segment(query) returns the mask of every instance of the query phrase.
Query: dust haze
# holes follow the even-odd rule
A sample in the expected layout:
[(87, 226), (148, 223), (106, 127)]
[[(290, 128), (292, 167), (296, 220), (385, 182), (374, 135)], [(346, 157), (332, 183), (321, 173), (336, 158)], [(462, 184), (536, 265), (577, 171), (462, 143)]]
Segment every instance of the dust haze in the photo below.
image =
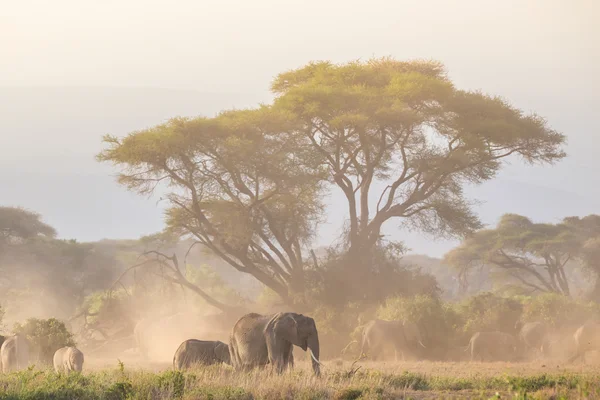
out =
[(369, 379), (365, 370), (399, 376), (399, 371), (461, 378), (480, 367), (484, 376), (513, 371), (533, 377), (554, 369), (593, 374), (600, 360), (600, 186), (595, 112), (600, 104), (595, 16), (600, 12), (597, 2), (558, 3), (510, 1), (492, 5), (470, 0), (430, 3), (377, 1), (368, 5), (351, 2), (307, 2), (295, 7), (270, 0), (166, 3), (135, 1), (89, 5), (63, 0), (48, 4), (37, 1), (9, 4), (0, 16), (0, 45), (8, 62), (0, 63), (0, 334), (2, 370), (8, 372), (19, 355), (9, 347), (23, 335), (28, 342), (28, 362), (41, 369), (51, 369), (55, 350), (74, 345), (85, 355), (84, 374), (125, 366), (160, 373), (175, 369), (174, 353), (190, 339), (200, 340), (187, 355), (213, 380), (252, 391), (288, 378), (273, 376), (261, 384), (245, 378), (264, 368), (279, 375), (293, 368), (321, 379), (322, 391), (335, 380)]

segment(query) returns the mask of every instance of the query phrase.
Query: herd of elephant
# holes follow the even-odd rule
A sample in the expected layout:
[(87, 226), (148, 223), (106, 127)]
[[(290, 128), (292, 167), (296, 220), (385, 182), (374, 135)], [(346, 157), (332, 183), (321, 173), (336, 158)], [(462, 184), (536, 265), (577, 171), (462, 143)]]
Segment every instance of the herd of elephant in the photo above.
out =
[[(30, 343), (24, 336), (17, 334), (6, 338), (0, 337), (2, 343), (0, 349), (0, 356), (2, 372), (6, 373), (27, 368), (30, 361)], [(75, 347), (71, 346), (66, 346), (56, 350), (53, 357), (53, 364), (56, 372), (81, 372), (84, 361), (83, 353)]]
[[(175, 368), (182, 369), (198, 363), (207, 365), (222, 362), (233, 365), (236, 369), (246, 371), (253, 368), (271, 364), (279, 374), (294, 364), (292, 348), (295, 345), (310, 353), (314, 373), (320, 376), (319, 347), (318, 333), (314, 319), (300, 314), (282, 312), (268, 316), (252, 313), (246, 314), (237, 321), (231, 332), (229, 345), (219, 341), (206, 341), (191, 339), (184, 341), (176, 351), (173, 362)], [(3, 372), (9, 372), (26, 368), (29, 364), (30, 343), (24, 336), (17, 334), (4, 339), (0, 351)], [(56, 372), (73, 372), (82, 370), (84, 359), (83, 353), (75, 347), (63, 347), (55, 351), (53, 362)]]
[[(290, 312), (281, 312), (273, 315), (246, 314), (235, 323), (230, 334), (229, 343), (192, 339), (184, 340), (177, 349), (173, 358), (173, 367), (180, 370), (188, 368), (194, 364), (210, 365), (220, 363), (231, 365), (237, 370), (244, 371), (270, 364), (278, 374), (294, 366), (293, 345), (298, 346), (310, 354), (314, 375), (320, 375), (319, 340), (317, 329), (314, 319), (304, 315)], [(530, 322), (523, 324), (518, 323), (516, 336), (498, 331), (474, 333), (463, 351), (470, 353), (471, 360), (490, 361), (505, 360), (514, 362), (520, 350), (533, 349), (543, 355), (548, 353), (559, 341), (550, 339), (550, 331), (547, 325), (541, 322)], [(417, 325), (408, 321), (386, 321), (375, 319), (360, 327), (362, 331), (361, 355), (367, 355), (374, 359), (387, 355), (386, 349), (393, 349), (395, 359), (403, 358), (419, 347), (425, 348)], [(23, 336), (18, 334), (4, 339), (0, 349), (2, 372), (8, 372), (25, 368), (29, 365), (29, 341)], [(570, 360), (583, 356), (588, 350), (600, 350), (600, 322), (588, 321), (579, 327), (571, 337), (576, 349)], [(56, 350), (53, 359), (54, 368), (58, 372), (82, 371), (84, 359), (83, 353), (75, 347), (64, 347)]]
[[(557, 350), (567, 350), (568, 355), (566, 361), (571, 362), (583, 357), (589, 351), (600, 351), (600, 322), (589, 320), (581, 325), (573, 332), (561, 337), (553, 332), (547, 324), (537, 321), (524, 323), (518, 322), (514, 326), (516, 333), (515, 335), (499, 331), (483, 331), (475, 332), (471, 337), (466, 347), (459, 348), (461, 353), (466, 353), (472, 361), (517, 361), (532, 353), (537, 356), (548, 357)], [(362, 337), (361, 356), (367, 356), (373, 359), (388, 359), (389, 351), (393, 351), (393, 355), (396, 360), (401, 356), (404, 361), (406, 354), (417, 355), (419, 347), (426, 348), (422, 341), (418, 326), (412, 322), (373, 320), (360, 327), (362, 331)]]

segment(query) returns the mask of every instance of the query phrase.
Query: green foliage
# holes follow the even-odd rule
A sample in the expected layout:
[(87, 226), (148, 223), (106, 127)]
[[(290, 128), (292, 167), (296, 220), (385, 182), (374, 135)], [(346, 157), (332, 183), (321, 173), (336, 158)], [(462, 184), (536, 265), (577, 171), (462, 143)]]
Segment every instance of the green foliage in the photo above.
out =
[[(448, 78), (444, 66), (438, 62), (418, 61), (403, 62), (387, 58), (335, 65), (330, 62), (318, 62), (278, 75), (271, 88), (276, 95), (275, 108), (297, 116), (298, 131), (321, 157), (323, 164), (328, 166), (329, 181), (338, 186), (348, 200), (350, 225), (348, 236), (351, 247), (363, 250), (376, 245), (383, 223), (392, 218), (402, 218), (406, 224), (437, 235), (462, 235), (480, 227), (480, 223), (463, 194), (462, 184), (466, 182), (479, 183), (493, 178), (502, 166), (501, 159), (516, 153), (529, 162), (554, 162), (565, 156), (561, 148), (565, 137), (548, 127), (543, 119), (535, 115), (527, 116), (498, 97), (458, 90)], [(371, 183), (377, 180), (385, 182), (382, 193), (374, 193)]]
[[(320, 172), (312, 157), (291, 134), (290, 118), (284, 113), (274, 112), (268, 106), (254, 110), (227, 111), (214, 118), (176, 118), (164, 124), (131, 134), (122, 140), (112, 137), (105, 137), (108, 148), (97, 157), (102, 161), (108, 161), (121, 165), (125, 171), (118, 180), (130, 189), (143, 193), (153, 192), (158, 180), (167, 182), (172, 191), (167, 196), (173, 206), (166, 213), (169, 233), (181, 236), (192, 236), (236, 269), (250, 274), (285, 298), (290, 290), (302, 284), (300, 246), (312, 237), (322, 210)], [(270, 272), (263, 272), (266, 267)]]
[[(122, 139), (111, 136), (104, 137), (106, 147), (98, 156), (98, 160), (118, 165), (122, 172), (118, 181), (129, 189), (145, 194), (153, 192), (160, 182), (168, 186), (167, 198), (172, 206), (166, 213), (169, 233), (181, 236), (193, 236), (237, 270), (249, 273), (290, 303), (293, 296), (304, 291), (305, 279), (301, 248), (314, 237), (316, 225), (323, 216), (323, 197), (327, 184), (337, 186), (344, 194), (348, 203), (348, 234), (349, 256), (345, 264), (352, 272), (338, 276), (358, 276), (357, 282), (337, 282), (348, 293), (358, 293), (361, 283), (369, 281), (371, 250), (381, 245), (381, 225), (393, 218), (401, 218), (404, 225), (440, 236), (462, 235), (482, 227), (462, 189), (464, 183), (479, 183), (493, 178), (502, 166), (501, 159), (516, 154), (529, 162), (553, 163), (563, 158), (563, 135), (551, 129), (540, 116), (524, 114), (500, 98), (456, 89), (440, 63), (421, 61), (402, 62), (386, 58), (337, 65), (327, 62), (311, 63), (299, 69), (280, 74), (271, 85), (276, 98), (272, 105), (249, 110), (226, 111), (213, 118), (176, 118), (152, 128), (134, 132)], [(385, 187), (382, 193), (374, 193), (374, 187)]]
[(591, 317), (600, 317), (600, 304), (593, 302), (587, 303), (563, 296), (549, 293), (538, 296), (532, 298), (524, 299), (524, 303), (522, 321), (542, 321), (554, 328), (560, 328), (564, 326), (576, 326), (581, 324)]
[(379, 319), (390, 320), (410, 321), (417, 324), (426, 343), (432, 356), (439, 356), (443, 355), (449, 344), (454, 334), (454, 330), (458, 322), (458, 317), (452, 308), (437, 298), (424, 295), (418, 295), (413, 297), (402, 297), (400, 296), (388, 298), (383, 305), (379, 307), (376, 314)]
[(470, 298), (466, 299), (455, 307), (455, 310), (459, 316), (460, 320), (457, 333), (457, 339), (464, 343), (473, 334), (478, 331), (494, 331), (513, 332), (516, 321), (520, 318), (523, 309), (522, 305), (518, 300), (500, 297), (488, 292), (477, 295)]
[[(571, 295), (569, 276), (572, 269), (578, 266), (573, 260), (583, 259), (587, 261), (587, 265), (592, 265), (593, 252), (585, 252), (585, 244), (600, 236), (600, 217), (593, 215), (580, 219), (576, 217), (566, 218), (558, 224), (534, 223), (526, 217), (513, 214), (504, 214), (495, 229), (480, 230), (463, 241), (461, 245), (446, 254), (445, 261), (456, 269), (464, 271), (484, 264), (493, 267), (497, 276), (514, 285), (518, 285), (530, 291), (558, 293), (566, 295)], [(589, 259), (584, 256), (590, 255)]]
[(432, 398), (464, 396), (471, 398), (490, 398), (490, 394), (496, 392), (495, 398), (524, 398), (556, 399), (597, 397), (600, 392), (598, 372), (529, 374), (525, 375), (501, 374), (490, 376), (474, 373), (461, 376), (453, 375), (452, 369), (445, 374), (418, 373), (406, 371), (391, 373), (369, 368), (348, 376), (344, 371), (334, 370), (324, 374), (319, 382), (303, 379), (302, 371), (295, 371), (288, 377), (273, 377), (264, 372), (252, 376), (233, 374), (226, 370), (213, 371), (209, 368), (183, 372), (169, 371), (157, 373), (141, 372), (125, 372), (112, 370), (96, 371), (85, 374), (57, 374), (50, 370), (28, 370), (0, 375), (1, 399), (13, 400), (66, 399), (95, 400), (179, 399), (233, 399), (237, 400), (294, 398), (303, 399), (376, 399), (409, 398), (412, 391), (415, 398)]
[(18, 323), (15, 324), (13, 330), (14, 334), (22, 334), (28, 339), (32, 346), (37, 351), (33, 351), (32, 355), (37, 353), (38, 359), (41, 363), (51, 365), (55, 351), (65, 346), (75, 346), (73, 334), (67, 330), (64, 323), (54, 318), (45, 319), (30, 318), (22, 325)]
[[(232, 306), (237, 305), (242, 305), (244, 300), (239, 293), (226, 284), (210, 265), (203, 264), (199, 267), (195, 267), (189, 264), (186, 268), (186, 277), (189, 281), (205, 291), (211, 296), (222, 300), (227, 304)], [(198, 308), (205, 308), (207, 304), (206, 302), (197, 304)]]
[[(336, 251), (330, 249), (325, 259), (321, 261), (317, 269), (307, 271), (306, 276), (308, 283), (307, 297), (314, 303), (315, 299), (319, 304), (343, 308), (349, 303), (355, 303), (360, 304), (364, 307), (375, 307), (389, 297), (401, 295), (405, 296), (426, 295), (437, 298), (441, 294), (435, 276), (422, 272), (420, 268), (404, 263), (401, 252), (394, 246), (379, 246), (373, 248), (369, 255), (369, 269), (366, 274), (354, 274), (348, 272), (349, 254)], [(351, 292), (346, 288), (340, 287), (343, 283), (356, 285), (356, 292)]]
[(7, 242), (15, 240), (25, 240), (41, 236), (51, 238), (56, 236), (56, 230), (52, 227), (42, 222), (39, 214), (21, 208), (11, 207), (0, 207), (0, 245)]

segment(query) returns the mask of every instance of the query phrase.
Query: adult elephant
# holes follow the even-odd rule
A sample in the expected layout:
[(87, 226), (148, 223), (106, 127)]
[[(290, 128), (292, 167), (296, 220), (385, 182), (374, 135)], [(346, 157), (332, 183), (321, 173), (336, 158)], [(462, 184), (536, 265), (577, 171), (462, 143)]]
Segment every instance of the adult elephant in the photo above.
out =
[(23, 336), (19, 334), (5, 338), (0, 349), (0, 357), (2, 365), (2, 371), (6, 373), (11, 371), (23, 369), (27, 367), (29, 362), (29, 341)]
[(588, 321), (577, 329), (573, 335), (573, 339), (575, 347), (575, 354), (567, 361), (572, 362), (578, 359), (584, 360), (585, 353), (589, 351), (600, 350), (600, 322), (596, 321)]
[(471, 361), (478, 359), (481, 361), (512, 361), (515, 359), (517, 352), (517, 340), (514, 336), (504, 332), (494, 331), (490, 332), (476, 332), (471, 338), (465, 351), (470, 351)]
[(73, 372), (81, 372), (84, 361), (84, 356), (82, 352), (75, 347), (71, 346), (67, 346), (59, 349), (55, 352), (53, 358), (53, 362), (54, 368), (57, 373), (62, 372), (68, 373)]
[(536, 321), (534, 322), (528, 322), (522, 325), (516, 325), (516, 327), (520, 326), (518, 333), (518, 338), (523, 347), (527, 349), (534, 350), (536, 353), (541, 354), (543, 345), (546, 341), (547, 336), (549, 332), (548, 326), (542, 322)]
[(281, 373), (289, 367), (293, 367), (293, 344), (310, 353), (312, 360), (312, 367), (315, 375), (320, 376), (320, 367), (319, 354), (320, 354), (318, 333), (314, 319), (300, 314), (288, 312), (283, 312), (267, 316), (254, 313), (246, 314), (237, 321), (231, 332), (229, 347), (231, 362), (236, 370), (247, 370), (255, 367), (264, 366), (269, 363), (276, 369), (277, 373)]
[(374, 359), (385, 359), (386, 349), (393, 349), (396, 362), (398, 359), (401, 353), (403, 361), (406, 357), (406, 353), (414, 354), (417, 344), (425, 348), (422, 342), (420, 332), (416, 324), (409, 321), (388, 321), (376, 319), (370, 321), (364, 325), (362, 339), (361, 354), (367, 354)]
[(173, 365), (175, 370), (181, 370), (189, 368), (192, 364), (196, 363), (206, 365), (211, 365), (219, 363), (231, 364), (229, 349), (228, 345), (220, 341), (206, 341), (194, 339), (189, 339), (181, 343), (173, 358)]

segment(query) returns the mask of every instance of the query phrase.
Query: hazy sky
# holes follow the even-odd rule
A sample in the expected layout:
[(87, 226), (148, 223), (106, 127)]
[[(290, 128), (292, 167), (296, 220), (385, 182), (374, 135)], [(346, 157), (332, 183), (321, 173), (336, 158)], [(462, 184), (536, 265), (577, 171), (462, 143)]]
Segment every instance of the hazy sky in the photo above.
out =
[(0, 10), (0, 46), (4, 62), (0, 62), (0, 85), (77, 85), (148, 86), (205, 90), (264, 91), (274, 75), (283, 70), (300, 66), (310, 60), (325, 59), (336, 61), (391, 55), (401, 58), (434, 58), (444, 61), (458, 84), (509, 94), (513, 89), (548, 93), (576, 89), (583, 95), (592, 95), (597, 84), (588, 80), (598, 65), (598, 50), (600, 3), (596, 0), (530, 0), (492, 1), (478, 0), (434, 1), (370, 0), (308, 0), (296, 1), (274, 0), (187, 0), (165, 1), (141, 0), (38, 0), (2, 0)]
[[(599, 130), (597, 114), (600, 107), (600, 1), (596, 0), (495, 0), (416, 1), (388, 0), (355, 1), (347, 0), (223, 0), (219, 1), (85, 0), (0, 0), (0, 101), (3, 86), (94, 86), (170, 88), (213, 93), (250, 93), (254, 99), (269, 101), (268, 85), (278, 72), (299, 67), (312, 60), (325, 59), (338, 62), (384, 56), (400, 59), (425, 58), (443, 61), (457, 87), (480, 90), (502, 96), (527, 112), (535, 111), (548, 119), (551, 126), (567, 134), (569, 158), (553, 168), (524, 168), (514, 165), (504, 170), (501, 177), (572, 192), (593, 199), (600, 195)], [(12, 165), (21, 165), (37, 151), (49, 153), (48, 145), (57, 146), (66, 157), (76, 142), (52, 143), (55, 138), (48, 136), (36, 143), (31, 137), (6, 134), (0, 128), (0, 157), (3, 143)], [(90, 164), (100, 147), (99, 133), (88, 134), (78, 151)], [(5, 111), (8, 130), (36, 116), (27, 114), (28, 107), (18, 105), (21, 115), (17, 123), (12, 111)], [(69, 119), (69, 110), (62, 109), (56, 118)], [(186, 113), (190, 109), (173, 105), (174, 113)], [(168, 109), (164, 107), (155, 113), (163, 119)], [(86, 127), (72, 130), (83, 138)], [(46, 108), (42, 100), (34, 109)], [(6, 104), (12, 104), (10, 95), (5, 95)], [(159, 123), (153, 119), (143, 123)]]

